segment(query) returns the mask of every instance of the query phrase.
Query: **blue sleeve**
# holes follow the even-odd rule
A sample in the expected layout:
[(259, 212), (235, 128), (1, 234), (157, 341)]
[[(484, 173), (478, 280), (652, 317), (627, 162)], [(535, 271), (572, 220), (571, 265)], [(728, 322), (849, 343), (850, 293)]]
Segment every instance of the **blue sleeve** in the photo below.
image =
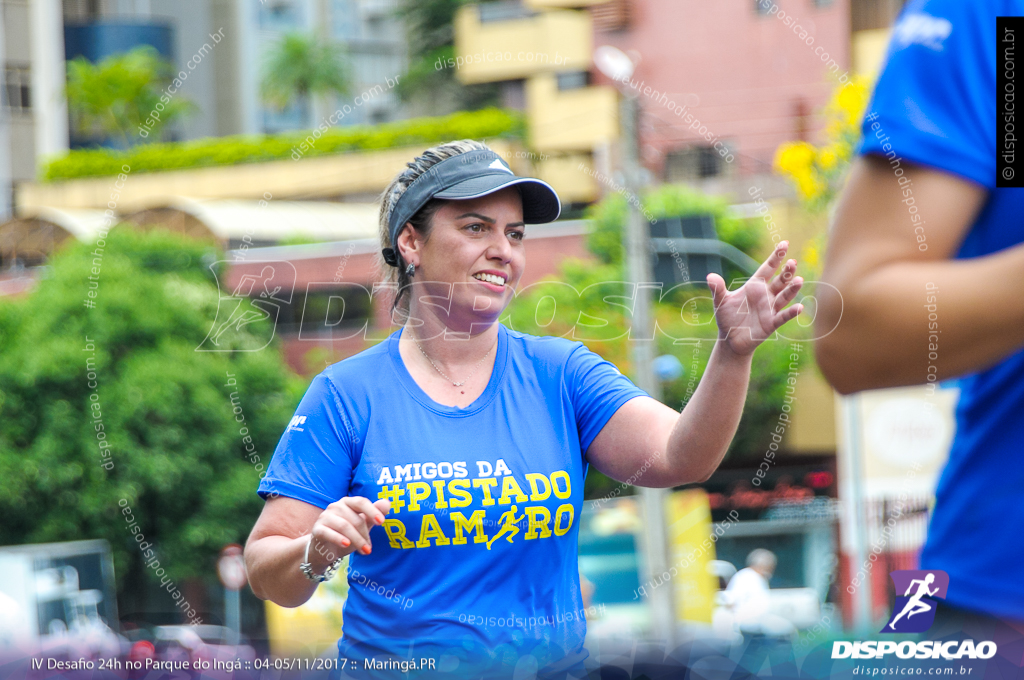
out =
[(612, 364), (580, 343), (569, 355), (566, 361), (565, 379), (574, 410), (580, 441), (581, 451), (585, 455), (590, 445), (614, 413), (627, 401), (638, 396), (649, 396), (645, 391), (637, 387)]
[(349, 494), (353, 470), (358, 462), (354, 431), (342, 411), (335, 384), (322, 372), (313, 380), (279, 442), (257, 493), (263, 498), (279, 495), (296, 499), (323, 508)]
[(895, 171), (904, 160), (932, 167), (964, 178), (986, 187), (995, 187), (996, 149), (996, 104), (995, 99), (996, 15), (1000, 13), (1019, 14), (1002, 0), (910, 0), (893, 28), (885, 66), (878, 81), (862, 125), (863, 138), (860, 153), (886, 156)]

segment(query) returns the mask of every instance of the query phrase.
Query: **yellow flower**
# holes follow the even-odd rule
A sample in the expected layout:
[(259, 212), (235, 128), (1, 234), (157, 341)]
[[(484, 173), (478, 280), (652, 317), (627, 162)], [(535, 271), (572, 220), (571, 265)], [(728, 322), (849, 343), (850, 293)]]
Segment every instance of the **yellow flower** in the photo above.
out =
[(819, 260), (819, 251), (817, 245), (814, 243), (808, 243), (804, 248), (800, 259), (804, 264), (814, 270), (818, 266)]
[(786, 174), (794, 175), (810, 167), (814, 160), (816, 149), (811, 145), (803, 141), (784, 144), (778, 148), (775, 160), (776, 167)]
[(818, 164), (822, 169), (827, 171), (833, 169), (836, 165), (839, 159), (839, 154), (834, 145), (830, 145), (821, 149), (818, 154), (817, 159)]
[(810, 200), (815, 198), (821, 193), (821, 183), (819, 179), (810, 173), (805, 173), (796, 177), (798, 191), (805, 200)]
[(778, 147), (774, 160), (776, 172), (790, 179), (803, 201), (814, 202), (825, 197), (830, 187), (827, 177), (834, 177), (842, 173), (852, 157), (855, 146), (860, 136), (860, 127), (870, 94), (870, 84), (865, 78), (855, 77), (844, 85), (836, 87), (822, 113), (824, 120), (824, 143), (818, 147), (803, 141), (784, 143)]

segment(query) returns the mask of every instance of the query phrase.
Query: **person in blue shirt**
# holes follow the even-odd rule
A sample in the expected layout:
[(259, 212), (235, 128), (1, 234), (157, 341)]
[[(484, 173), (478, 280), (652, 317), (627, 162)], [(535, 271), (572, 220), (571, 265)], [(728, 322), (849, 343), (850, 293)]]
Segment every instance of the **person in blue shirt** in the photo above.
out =
[(370, 669), (396, 670), (392, 662), (432, 659), (425, 670), (462, 678), (486, 670), (534, 664), (547, 677), (584, 674), (586, 621), (577, 562), (577, 541), (585, 475), (590, 464), (620, 482), (646, 466), (638, 484), (664, 488), (707, 479), (723, 458), (740, 420), (755, 347), (803, 309), (790, 303), (803, 285), (783, 241), (745, 285), (730, 292), (719, 275), (708, 275), (720, 332), (701, 384), (681, 414), (654, 399), (579, 341), (514, 332), (499, 321), (525, 271), (525, 225), (554, 221), (561, 209), (558, 197), (547, 183), (514, 175), (500, 156), (481, 143), (466, 140), (433, 147), (409, 163), (382, 195), (381, 251), (399, 289), (392, 308), (407, 321), (382, 342), (331, 366), (314, 378), (280, 441), (258, 491), (267, 502), (247, 542), (245, 557), (253, 593), (287, 607), (300, 606), (349, 554), (348, 590), (338, 657), (360, 677)]
[(960, 619), (1024, 621), (1024, 544), (1018, 535), (1024, 523), (1024, 348), (1024, 188), (996, 188), (997, 134), (996, 76), (1003, 50), (997, 55), (996, 16), (1021, 16), (1024, 6), (1012, 0), (911, 0), (894, 26), (887, 58), (863, 122), (863, 143), (838, 206), (822, 277), (842, 295), (821, 295), (817, 324), (836, 330), (817, 343), (816, 354), (824, 375), (841, 394), (877, 388), (938, 382), (959, 377), (960, 399), (956, 411), (956, 433), (940, 481), (919, 568), (944, 570), (949, 576), (948, 596), (938, 607), (939, 616), (960, 613)]

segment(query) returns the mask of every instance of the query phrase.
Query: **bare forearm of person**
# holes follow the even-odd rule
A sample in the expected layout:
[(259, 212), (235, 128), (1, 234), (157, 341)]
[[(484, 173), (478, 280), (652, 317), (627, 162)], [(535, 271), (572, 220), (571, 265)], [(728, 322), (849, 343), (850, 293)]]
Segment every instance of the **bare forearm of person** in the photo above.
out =
[(724, 340), (718, 340), (713, 349), (705, 371), (696, 390), (684, 408), (670, 435), (666, 452), (666, 467), (678, 473), (678, 480), (675, 485), (706, 480), (720, 464), (735, 434), (742, 414), (750, 378), (752, 355), (738, 355), (730, 350)]
[[(283, 607), (296, 607), (308, 601), (318, 585), (306, 577), (300, 569), (309, 535), (293, 539), (283, 536), (266, 536), (246, 546), (247, 567), (252, 590), (260, 599), (269, 600)], [(314, 574), (323, 574), (330, 562), (327, 558), (333, 556), (329, 548), (325, 548), (323, 556), (312, 545), (309, 553), (310, 561)]]
[(1024, 298), (1018, 293), (1024, 286), (1024, 246), (1017, 246), (988, 256), (964, 260), (947, 260), (924, 262), (891, 262), (849, 282), (833, 281), (843, 299), (839, 301), (833, 292), (822, 291), (823, 312), (815, 329), (819, 333), (835, 330), (817, 342), (816, 356), (826, 377), (841, 393), (925, 383), (930, 372), (940, 380), (986, 369), (1024, 345)]

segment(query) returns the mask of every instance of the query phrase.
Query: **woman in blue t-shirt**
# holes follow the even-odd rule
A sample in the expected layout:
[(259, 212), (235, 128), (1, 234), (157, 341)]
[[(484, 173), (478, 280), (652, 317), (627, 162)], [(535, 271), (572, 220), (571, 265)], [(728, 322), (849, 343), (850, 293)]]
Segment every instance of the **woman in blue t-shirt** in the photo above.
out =
[(410, 667), (465, 677), (484, 666), (508, 667), (528, 661), (550, 672), (582, 669), (586, 628), (577, 563), (577, 533), (588, 464), (612, 478), (662, 488), (706, 480), (722, 460), (741, 417), (755, 347), (803, 309), (799, 304), (786, 308), (803, 285), (792, 259), (782, 265), (788, 244), (784, 241), (743, 287), (729, 292), (721, 276), (708, 275), (720, 333), (701, 383), (681, 414), (652, 398), (580, 342), (518, 333), (498, 322), (525, 271), (525, 225), (552, 222), (561, 212), (558, 197), (546, 182), (516, 176), (498, 155), (479, 142), (461, 141), (433, 147), (409, 163), (384, 192), (380, 216), (382, 255), (399, 290), (393, 305), (408, 321), (385, 341), (329, 367), (313, 381), (279, 443), (258, 493), (267, 500), (244, 553), (254, 594), (287, 607), (299, 606), (351, 555), (339, 662), (359, 676), (371, 670), (399, 672)]

